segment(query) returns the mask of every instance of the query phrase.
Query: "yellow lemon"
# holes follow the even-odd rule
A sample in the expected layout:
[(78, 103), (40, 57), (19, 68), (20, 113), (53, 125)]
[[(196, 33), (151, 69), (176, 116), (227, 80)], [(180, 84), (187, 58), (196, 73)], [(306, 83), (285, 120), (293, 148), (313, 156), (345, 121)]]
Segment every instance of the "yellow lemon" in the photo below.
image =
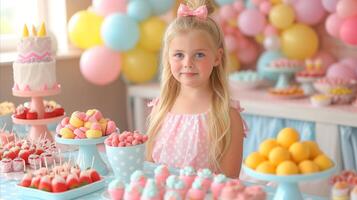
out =
[(266, 160), (266, 158), (257, 152), (254, 152), (250, 154), (249, 155), (245, 160), (245, 163), (249, 168), (256, 169), (257, 166), (262, 162)]
[(301, 162), (300, 161), (299, 168), (299, 169), (302, 174), (306, 174), (318, 172), (319, 170), (319, 168), (317, 164), (310, 160), (305, 160)]
[(301, 161), (309, 159), (310, 155), (310, 151), (309, 146), (301, 142), (295, 142), (290, 146), (289, 151), (291, 155), (293, 160), (297, 163), (301, 162)]
[(275, 170), (276, 170), (275, 166), (268, 161), (264, 161), (258, 165), (256, 169), (257, 172), (272, 174), (275, 174)]
[(289, 146), (298, 141), (299, 141), (299, 133), (293, 128), (288, 127), (283, 129), (278, 133), (277, 140), (277, 142), (281, 145), (286, 148), (287, 148), (291, 147)]
[(275, 139), (270, 139), (272, 138), (268, 139), (267, 139), (262, 142), (259, 146), (259, 152), (260, 154), (266, 156), (264, 157), (268, 157), (271, 150), (276, 147), (279, 146), (279, 145)]
[(319, 167), (320, 170), (322, 171), (330, 168), (334, 165), (332, 161), (327, 156), (323, 154), (321, 154), (315, 158), (314, 161)]
[(318, 155), (322, 154), (322, 152), (319, 147), (318, 144), (314, 141), (304, 141), (303, 143), (309, 146), (310, 152), (310, 157), (308, 158), (312, 159), (316, 158)]
[(269, 154), (269, 161), (276, 166), (277, 166), (282, 162), (286, 160), (290, 160), (290, 154), (289, 152), (286, 148), (279, 146), (272, 149)]
[(299, 172), (299, 170), (296, 164), (292, 161), (284, 161), (282, 162), (277, 166), (276, 170), (276, 174), (279, 175), (289, 175), (298, 174)]

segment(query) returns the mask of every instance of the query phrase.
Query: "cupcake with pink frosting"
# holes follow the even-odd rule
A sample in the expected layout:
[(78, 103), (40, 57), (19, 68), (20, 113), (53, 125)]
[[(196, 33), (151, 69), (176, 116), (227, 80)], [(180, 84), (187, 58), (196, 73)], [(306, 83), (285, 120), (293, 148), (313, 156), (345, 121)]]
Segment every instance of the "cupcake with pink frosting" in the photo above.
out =
[(206, 190), (205, 192), (203, 184), (203, 179), (199, 178), (196, 178), (192, 184), (192, 186), (188, 192), (187, 195), (186, 199), (191, 200), (204, 200), (206, 194)]
[(156, 183), (154, 179), (148, 179), (145, 186), (144, 190), (141, 197), (141, 200), (159, 200), (163, 198), (160, 195), (159, 190)]
[(212, 171), (206, 168), (205, 169), (199, 170), (197, 174), (196, 180), (197, 178), (197, 177), (202, 178), (203, 182), (203, 186), (205, 191), (208, 191), (212, 182), (213, 176)]
[(137, 184), (130, 184), (125, 188), (124, 199), (127, 200), (140, 200), (143, 190), (143, 187)]
[(147, 178), (144, 174), (143, 171), (139, 170), (137, 170), (131, 175), (130, 180), (131, 182), (129, 183), (135, 185), (139, 185), (143, 188), (144, 188), (146, 184)]
[(227, 181), (227, 177), (223, 174), (219, 174), (215, 176), (211, 185), (211, 191), (214, 198), (214, 199), (218, 199), (219, 196)]
[(111, 197), (111, 199), (116, 200), (122, 200), (124, 196), (125, 188), (125, 184), (119, 179), (114, 179), (113, 182), (112, 180), (108, 186), (108, 191)]
[(179, 178), (184, 181), (187, 188), (190, 188), (196, 176), (195, 170), (192, 167), (188, 166), (180, 170), (180, 174)]

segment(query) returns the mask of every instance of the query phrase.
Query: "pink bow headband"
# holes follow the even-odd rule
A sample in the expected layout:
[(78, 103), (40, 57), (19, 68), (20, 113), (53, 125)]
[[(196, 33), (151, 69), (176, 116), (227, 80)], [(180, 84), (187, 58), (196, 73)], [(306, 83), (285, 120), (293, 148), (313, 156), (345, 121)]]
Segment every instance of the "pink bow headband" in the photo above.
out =
[(193, 16), (198, 18), (202, 20), (205, 20), (207, 18), (208, 12), (207, 7), (205, 5), (201, 6), (196, 9), (192, 9), (186, 5), (182, 4), (181, 3), (178, 9), (177, 14), (180, 17)]

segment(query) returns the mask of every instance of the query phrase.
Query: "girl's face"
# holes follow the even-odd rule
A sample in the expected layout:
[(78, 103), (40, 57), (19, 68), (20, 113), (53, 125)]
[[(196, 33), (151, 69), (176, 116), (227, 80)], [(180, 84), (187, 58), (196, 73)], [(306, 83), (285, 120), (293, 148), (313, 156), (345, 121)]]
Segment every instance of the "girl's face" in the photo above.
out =
[(169, 61), (171, 72), (177, 81), (178, 81), (183, 85), (192, 87), (196, 87), (208, 85), (210, 76), (214, 66), (219, 66), (223, 53), (223, 49), (219, 49), (215, 48), (212, 40), (209, 34), (204, 31), (200, 30), (193, 30), (180, 33), (174, 37), (169, 45)]

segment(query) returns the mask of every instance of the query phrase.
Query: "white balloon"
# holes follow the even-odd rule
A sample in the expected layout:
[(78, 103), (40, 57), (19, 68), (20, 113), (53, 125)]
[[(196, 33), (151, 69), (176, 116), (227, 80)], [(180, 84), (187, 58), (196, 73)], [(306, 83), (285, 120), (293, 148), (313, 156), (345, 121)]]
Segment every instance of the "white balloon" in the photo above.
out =
[(273, 51), (280, 50), (281, 45), (280, 44), (280, 40), (279, 36), (273, 35), (269, 36), (264, 39), (264, 45), (265, 49), (270, 50), (268, 51)]

